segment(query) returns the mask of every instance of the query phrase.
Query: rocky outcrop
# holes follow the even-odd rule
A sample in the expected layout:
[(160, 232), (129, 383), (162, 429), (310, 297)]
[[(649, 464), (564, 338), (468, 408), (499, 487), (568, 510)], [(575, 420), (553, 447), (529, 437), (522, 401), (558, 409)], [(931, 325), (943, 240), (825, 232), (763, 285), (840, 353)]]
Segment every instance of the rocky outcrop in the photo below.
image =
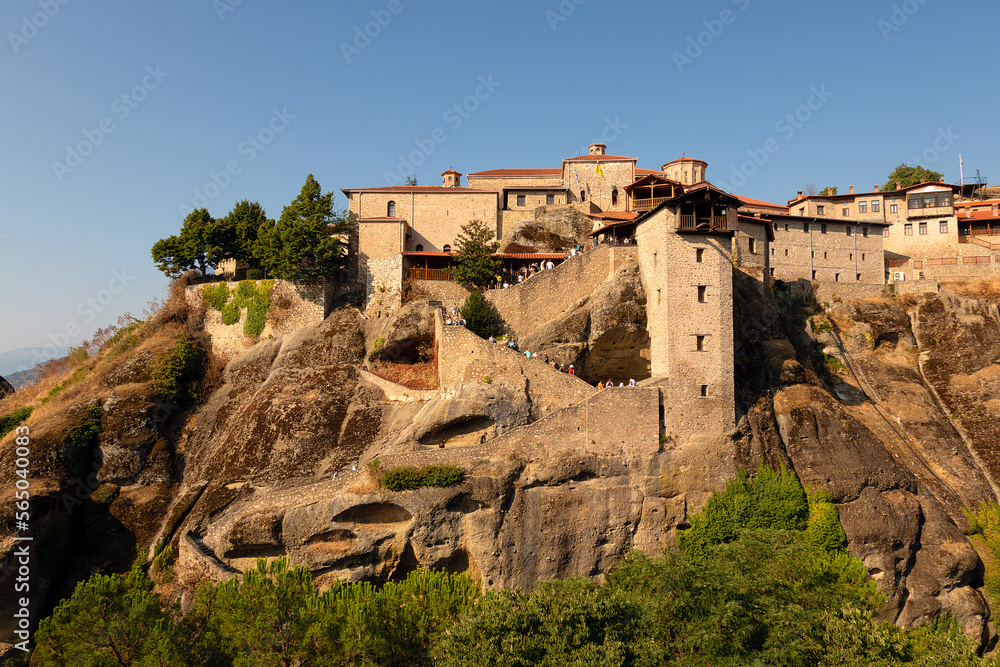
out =
[(641, 282), (638, 264), (630, 263), (619, 270), (598, 287), (592, 295), (580, 300), (558, 317), (539, 327), (519, 342), (521, 347), (548, 356), (564, 366), (574, 365), (577, 375), (593, 384), (610, 379), (627, 383), (629, 379), (642, 380), (650, 376), (649, 363), (650, 340), (646, 324), (646, 294)]
[(14, 387), (7, 380), (0, 376), (0, 399), (1, 399), (15, 392)]
[(535, 210), (535, 219), (517, 223), (505, 232), (500, 242), (501, 252), (532, 252), (547, 253), (564, 252), (586, 242), (588, 233), (594, 228), (592, 220), (571, 206), (558, 206), (556, 207), (542, 207)]

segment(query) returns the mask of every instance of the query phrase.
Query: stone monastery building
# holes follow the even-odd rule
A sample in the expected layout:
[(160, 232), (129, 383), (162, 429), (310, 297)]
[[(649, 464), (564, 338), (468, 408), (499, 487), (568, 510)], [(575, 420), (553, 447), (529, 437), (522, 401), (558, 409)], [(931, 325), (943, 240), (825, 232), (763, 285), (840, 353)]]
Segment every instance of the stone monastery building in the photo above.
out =
[[(501, 241), (500, 258), (511, 273), (528, 264), (584, 262), (604, 245), (638, 264), (645, 293), (649, 338), (649, 376), (669, 393), (669, 421), (684, 433), (732, 428), (735, 418), (733, 328), (733, 267), (763, 281), (771, 279), (877, 285), (885, 282), (973, 274), (994, 275), (1000, 260), (1000, 243), (990, 242), (1000, 231), (997, 202), (955, 203), (966, 189), (939, 182), (887, 191), (825, 196), (800, 193), (785, 206), (725, 193), (706, 180), (707, 162), (683, 156), (655, 170), (637, 168), (637, 158), (606, 154), (604, 144), (592, 144), (587, 155), (565, 158), (558, 168), (497, 169), (471, 173), (464, 187), (460, 171), (444, 171), (441, 185), (343, 189), (358, 227), (352, 242), (352, 282), (365, 285), (364, 309), (370, 317), (380, 317), (400, 307), (405, 279), (440, 280), (440, 295), (454, 289), (444, 272), (463, 226), (475, 218), (486, 223)], [(532, 247), (516, 232), (554, 212), (585, 218), (590, 232), (573, 247)], [(525, 284), (487, 294), (495, 304), (521, 302), (500, 292), (521, 293), (538, 275)], [(554, 277), (580, 268), (555, 266)], [(610, 270), (622, 263), (612, 255)]]

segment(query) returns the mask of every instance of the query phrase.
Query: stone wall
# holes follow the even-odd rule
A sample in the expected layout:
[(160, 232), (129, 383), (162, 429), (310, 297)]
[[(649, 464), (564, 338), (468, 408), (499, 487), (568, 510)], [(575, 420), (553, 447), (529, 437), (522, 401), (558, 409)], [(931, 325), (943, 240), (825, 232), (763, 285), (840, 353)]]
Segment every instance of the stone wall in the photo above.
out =
[(581, 299), (593, 293), (594, 289), (625, 264), (636, 261), (638, 250), (635, 246), (623, 247), (599, 246), (589, 252), (572, 257), (553, 269), (538, 272), (523, 282), (507, 289), (486, 291), (485, 296), (497, 309), (515, 338), (526, 336), (539, 326), (559, 316), (562, 312)]
[[(296, 283), (275, 279), (271, 300), (272, 304), (265, 327), (259, 337), (247, 337), (243, 329), (247, 314), (246, 308), (242, 312), (239, 322), (226, 326), (222, 321), (221, 312), (207, 307), (204, 327), (212, 341), (213, 351), (221, 356), (231, 358), (252, 346), (258, 340), (281, 335), (324, 320), (325, 304), (325, 292), (322, 284), (308, 283)], [(203, 288), (207, 285), (193, 285), (186, 288), (186, 299), (189, 306), (200, 307), (204, 303)], [(230, 301), (238, 283), (232, 281), (229, 285)], [(288, 304), (282, 309), (281, 304)]]
[(398, 254), (393, 256), (378, 258), (364, 258), (359, 263), (360, 273), (359, 280), (364, 285), (365, 301), (364, 313), (370, 318), (378, 318), (390, 315), (401, 307), (403, 274), (403, 256)]
[(831, 219), (827, 220), (776, 218), (775, 241), (771, 247), (771, 266), (774, 278), (787, 281), (800, 279), (849, 283), (884, 283), (885, 258), (882, 232), (883, 226), (858, 224)]
[[(603, 211), (623, 211), (627, 209), (628, 200), (624, 188), (634, 182), (635, 160), (616, 160), (612, 157), (610, 161), (600, 160), (601, 173), (597, 173), (598, 161), (587, 161), (565, 162), (563, 169), (563, 185), (570, 191), (569, 202), (591, 202)], [(612, 192), (616, 188), (618, 192), (617, 204), (612, 205)], [(580, 194), (584, 190), (585, 199), (581, 199)]]
[(410, 279), (409, 284), (410, 293), (413, 300), (420, 299), (426, 299), (452, 302), (456, 301), (463, 302), (470, 294), (469, 290), (456, 282), (448, 280), (424, 280)]
[(486, 383), (506, 385), (516, 391), (528, 393), (536, 419), (562, 406), (576, 404), (597, 393), (597, 389), (577, 377), (555, 370), (539, 359), (529, 359), (521, 352), (512, 350), (503, 344), (492, 343), (477, 336), (462, 326), (445, 326), (439, 310), (436, 314), (436, 337), (439, 347), (439, 379), (443, 396), (460, 385)]
[(734, 237), (733, 258), (733, 263), (747, 273), (760, 279), (769, 274), (770, 265), (769, 258), (770, 251), (766, 225), (771, 224), (763, 219), (760, 223), (739, 222), (737, 231)]
[[(498, 220), (498, 193), (469, 190), (462, 188), (443, 188), (432, 192), (353, 192), (349, 201), (350, 211), (362, 219), (387, 217), (389, 201), (395, 202), (395, 217), (408, 221), (411, 235), (406, 250), (412, 250), (420, 243), (426, 251), (442, 251), (445, 245), (456, 247), (456, 239), (461, 231), (461, 227), (474, 219), (480, 219), (495, 231)], [(368, 251), (364, 245), (359, 250), (373, 257), (377, 256)]]
[(680, 234), (675, 231), (676, 213), (667, 208), (661, 210), (638, 225), (636, 234), (642, 280), (647, 292), (647, 319), (651, 343), (651, 370), (653, 378), (667, 378), (666, 420), (670, 435), (685, 436), (698, 433), (719, 435), (733, 429), (735, 417), (733, 330), (732, 240), (726, 235)]
[(383, 391), (387, 400), (405, 403), (428, 400), (435, 398), (439, 395), (439, 390), (428, 390), (424, 391), (412, 389), (377, 376), (369, 372), (363, 370), (358, 372), (364, 380), (376, 386)]
[(894, 279), (897, 275), (902, 274), (906, 280), (935, 279), (991, 279), (1000, 276), (1000, 255), (977, 244), (957, 244), (940, 255), (915, 255), (903, 258), (893, 253), (890, 257), (892, 262), (888, 270), (890, 279)]

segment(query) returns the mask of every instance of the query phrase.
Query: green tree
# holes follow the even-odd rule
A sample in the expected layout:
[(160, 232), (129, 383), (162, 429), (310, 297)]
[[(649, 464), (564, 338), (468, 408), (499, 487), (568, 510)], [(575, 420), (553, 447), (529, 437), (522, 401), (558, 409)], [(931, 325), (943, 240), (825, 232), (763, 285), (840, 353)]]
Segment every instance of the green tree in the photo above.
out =
[(834, 186), (830, 186), (820, 191), (819, 196), (832, 196), (838, 194), (838, 187)]
[(265, 210), (259, 203), (243, 200), (235, 205), (233, 209), (223, 218), (218, 221), (218, 243), (223, 255), (227, 258), (235, 260), (241, 265), (256, 268), (260, 266), (260, 262), (255, 253), (255, 248), (260, 228), (267, 226), (273, 226), (273, 221), (267, 219)]
[(42, 667), (70, 665), (85, 667), (109, 667), (119, 665), (188, 665), (188, 660), (178, 644), (174, 626), (161, 607), (160, 601), (153, 591), (153, 583), (136, 564), (128, 574), (97, 575), (79, 584), (71, 597), (61, 602), (49, 618), (42, 620), (35, 638), (37, 649), (33, 657)]
[(405, 184), (407, 186), (417, 186), (418, 182), (417, 178), (414, 174), (406, 177)]
[(264, 223), (260, 228), (255, 247), (255, 256), (273, 276), (290, 280), (313, 279), (331, 275), (347, 267), (348, 235), (353, 224), (347, 211), (337, 213), (333, 209), (333, 192), (323, 194), (319, 184), (310, 173), (299, 195), (285, 208), (276, 224)]
[(896, 167), (889, 175), (886, 184), (881, 187), (882, 191), (895, 191), (897, 188), (897, 183), (901, 183), (903, 189), (918, 184), (923, 181), (941, 181), (943, 178), (943, 174), (918, 165), (912, 167), (904, 163)]
[(456, 238), (456, 248), (453, 258), (456, 265), (449, 270), (451, 277), (461, 284), (479, 290), (484, 289), (494, 282), (501, 265), (500, 260), (494, 256), (500, 246), (494, 239), (496, 234), (481, 220), (475, 219), (462, 226), (460, 235)]
[(209, 266), (213, 266), (225, 257), (220, 242), (219, 225), (206, 209), (201, 208), (193, 211), (185, 218), (180, 234), (156, 241), (151, 250), (152, 257), (159, 270), (169, 277), (176, 277), (191, 269), (198, 269), (205, 275)]
[(475, 290), (466, 300), (460, 309), (460, 314), (466, 321), (466, 328), (482, 338), (488, 338), (492, 336), (500, 336), (502, 332), (501, 319), (499, 314), (493, 304), (486, 300), (481, 291)]

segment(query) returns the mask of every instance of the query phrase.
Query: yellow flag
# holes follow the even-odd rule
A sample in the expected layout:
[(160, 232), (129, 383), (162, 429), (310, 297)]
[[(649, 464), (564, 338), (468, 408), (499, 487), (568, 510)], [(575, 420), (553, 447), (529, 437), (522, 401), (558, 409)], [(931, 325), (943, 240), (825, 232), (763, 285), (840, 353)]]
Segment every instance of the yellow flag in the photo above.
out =
[(604, 176), (602, 168), (600, 164), (598, 164), (596, 170), (596, 174), (603, 177)]

